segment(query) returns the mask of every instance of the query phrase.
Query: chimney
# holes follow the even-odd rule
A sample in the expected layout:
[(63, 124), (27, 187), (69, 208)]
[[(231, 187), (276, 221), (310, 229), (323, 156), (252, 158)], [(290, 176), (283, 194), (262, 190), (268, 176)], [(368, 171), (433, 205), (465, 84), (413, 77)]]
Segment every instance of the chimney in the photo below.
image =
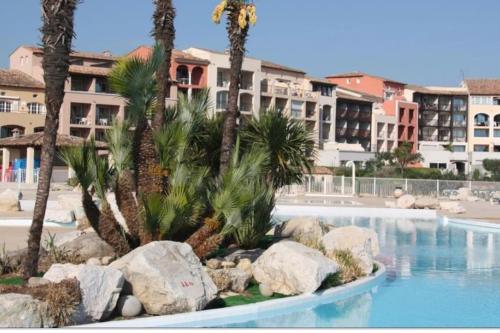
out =
[(108, 50), (106, 50), (102, 52), (104, 54), (102, 55), (108, 56), (112, 56), (112, 53)]

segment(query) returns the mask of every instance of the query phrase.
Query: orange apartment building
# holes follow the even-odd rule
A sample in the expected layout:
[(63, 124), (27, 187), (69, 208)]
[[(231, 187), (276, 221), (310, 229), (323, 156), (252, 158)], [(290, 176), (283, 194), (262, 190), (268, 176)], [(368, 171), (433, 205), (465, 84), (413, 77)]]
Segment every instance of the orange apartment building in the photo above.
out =
[(407, 100), (404, 96), (405, 83), (400, 82), (389, 79), (360, 72), (354, 72), (328, 76), (327, 79), (331, 82), (336, 84), (340, 87), (360, 92), (378, 97), (383, 100), (383, 109), (386, 116), (394, 117), (397, 119), (398, 133), (398, 145), (406, 141), (412, 144), (414, 153), (417, 149), (418, 145), (418, 104)]

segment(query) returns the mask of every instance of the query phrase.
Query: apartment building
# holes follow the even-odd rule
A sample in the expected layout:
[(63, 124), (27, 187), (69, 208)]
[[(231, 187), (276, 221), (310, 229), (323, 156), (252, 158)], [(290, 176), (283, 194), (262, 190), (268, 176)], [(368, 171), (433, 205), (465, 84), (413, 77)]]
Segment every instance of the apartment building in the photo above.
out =
[(417, 133), (418, 129), (418, 105), (412, 101), (406, 100), (404, 93), (405, 83), (381, 77), (360, 72), (347, 73), (334, 75), (326, 77), (329, 81), (336, 84), (340, 87), (356, 91), (375, 96), (382, 99), (382, 108), (386, 116), (396, 117), (398, 136), (398, 144), (405, 142), (409, 142), (412, 146), (413, 151), (417, 151), (417, 145), (418, 137)]
[(0, 69), (0, 138), (10, 137), (17, 133), (18, 135), (29, 134), (43, 130), (45, 118), (45, 95), (43, 83), (20, 71)]
[[(230, 69), (229, 53), (221, 52), (200, 48), (189, 48), (183, 51), (192, 56), (207, 61), (206, 81), (208, 87), (210, 87), (211, 98), (214, 103), (214, 112), (224, 112), (227, 107), (229, 97)], [(253, 116), (258, 116), (260, 108), (260, 101), (261, 61), (257, 59), (246, 57), (243, 62), (239, 101), (238, 105), (241, 115), (240, 120), (243, 121)]]
[(480, 168), (484, 159), (500, 159), (500, 80), (496, 79), (468, 79), (463, 82), (464, 88), (468, 90), (470, 103), (468, 117), (469, 126), (468, 129), (468, 150), (470, 154), (471, 169)]
[(405, 97), (419, 104), (419, 129), (418, 133), (419, 147), (419, 151), (424, 157), (423, 167), (437, 168), (452, 171), (456, 173), (468, 173), (467, 135), (468, 97), (467, 89), (459, 87), (424, 87), (413, 85), (407, 85), (405, 89)]
[[(207, 88), (208, 84), (207, 79), (209, 61), (195, 57), (185, 52), (174, 49), (172, 53), (170, 72), (170, 76), (173, 84), (173, 88), (171, 92), (171, 101), (178, 99), (176, 97), (180, 92), (190, 98), (195, 95), (203, 89)], [(151, 55), (152, 49), (150, 46), (142, 45), (130, 52), (129, 52), (127, 56), (132, 57), (147, 58)]]

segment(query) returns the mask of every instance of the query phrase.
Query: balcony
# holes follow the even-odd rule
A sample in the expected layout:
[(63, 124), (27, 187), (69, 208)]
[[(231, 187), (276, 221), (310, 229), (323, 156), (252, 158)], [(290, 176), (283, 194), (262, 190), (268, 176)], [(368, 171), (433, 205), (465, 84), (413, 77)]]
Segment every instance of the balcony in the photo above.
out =
[(489, 127), (490, 125), (489, 121), (475, 121), (474, 124), (474, 126), (479, 127)]
[(359, 129), (358, 135), (359, 137), (367, 139), (368, 138), (370, 138), (371, 134), (369, 130), (365, 129), (361, 129), (360, 131)]
[(359, 133), (359, 129), (353, 128), (348, 128), (347, 131), (346, 135), (350, 137), (357, 137)]
[(240, 111), (242, 112), (251, 113), (253, 110), (253, 105), (250, 103), (242, 103), (240, 106)]
[(90, 118), (90, 104), (85, 104), (73, 103), (71, 104), (70, 119), (70, 124), (74, 125), (89, 126), (93, 123), (92, 122)]
[(423, 103), (422, 101), (422, 106), (423, 110), (436, 111), (438, 110), (438, 105), (437, 100), (434, 102), (427, 101), (424, 99)]
[(451, 119), (449, 118), (440, 118), (439, 121), (439, 126), (446, 127), (450, 127), (451, 125)]
[(341, 118), (345, 118), (347, 115), (348, 109), (347, 105), (342, 105), (337, 109), (336, 116), (337, 119)]
[(110, 126), (113, 120), (113, 119), (117, 117), (119, 111), (119, 107), (117, 106), (109, 106), (97, 105), (96, 108), (96, 118), (95, 125), (102, 126)]
[(439, 139), (438, 135), (423, 135), (421, 140), (419, 141), (439, 141)]
[(287, 96), (289, 95), (288, 91), (289, 92), (288, 88), (282, 87), (280, 87), (274, 86), (272, 91), (273, 91), (275, 95)]
[(467, 127), (467, 124), (465, 120), (460, 121), (456, 120), (454, 120), (453, 123), (453, 127)]
[(451, 110), (451, 99), (449, 98), (445, 98), (441, 97), (439, 104), (439, 111), (446, 112), (450, 112)]
[(421, 126), (438, 126), (438, 119), (434, 118), (430, 119), (422, 119), (421, 122)]

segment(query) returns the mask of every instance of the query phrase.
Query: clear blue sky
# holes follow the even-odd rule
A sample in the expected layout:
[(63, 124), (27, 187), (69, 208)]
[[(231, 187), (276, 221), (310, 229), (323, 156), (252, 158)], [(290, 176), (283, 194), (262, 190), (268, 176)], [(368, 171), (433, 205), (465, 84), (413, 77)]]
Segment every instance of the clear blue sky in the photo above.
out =
[[(455, 85), (460, 82), (463, 71), (467, 77), (500, 77), (500, 0), (261, 0), (256, 0), (258, 20), (257, 26), (251, 30), (248, 47), (249, 55), (304, 69), (312, 75), (319, 76), (348, 71), (358, 70), (385, 76), (408, 83), (435, 85)], [(84, 0), (76, 14), (76, 39), (73, 49), (91, 51), (109, 50), (115, 54), (123, 54), (142, 44), (150, 44), (151, 17), (153, 6), (151, 0)], [(178, 15), (176, 22), (176, 48), (195, 46), (224, 50), (228, 44), (224, 25), (214, 25), (210, 19), (212, 10), (219, 0), (174, 0)], [(40, 17), (39, 0), (2, 0), (0, 67), (8, 67), (8, 55), (20, 44), (37, 44), (40, 39)]]

